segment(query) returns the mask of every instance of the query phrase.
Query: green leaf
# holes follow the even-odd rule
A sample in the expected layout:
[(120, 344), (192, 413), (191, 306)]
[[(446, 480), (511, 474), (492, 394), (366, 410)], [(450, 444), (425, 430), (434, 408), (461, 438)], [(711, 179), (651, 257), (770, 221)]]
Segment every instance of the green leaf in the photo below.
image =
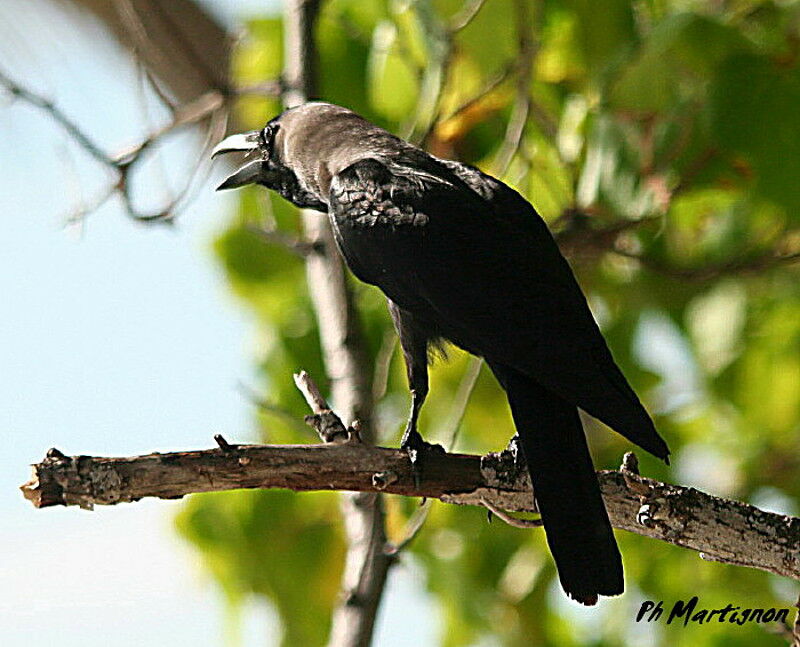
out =
[(800, 136), (800, 113), (797, 108), (800, 103), (800, 66), (795, 65), (788, 67), (768, 58), (751, 54), (741, 54), (730, 57), (723, 63), (711, 91), (712, 130), (719, 148), (731, 155), (739, 155), (750, 165), (755, 176), (755, 189), (763, 197), (785, 207), (789, 216), (796, 221), (800, 220), (800, 157), (797, 153)]
[(462, 55), (467, 56), (477, 65), (488, 79), (504, 67), (517, 55), (517, 25), (513, 2), (506, 1), (502, 2), (487, 3), (466, 28), (456, 34), (456, 42), (458, 50)]
[(598, 76), (607, 71), (607, 68), (628, 50), (636, 44), (637, 36), (635, 28), (632, 3), (626, 0), (611, 0), (603, 2), (601, 7), (591, 0), (564, 0), (564, 6), (569, 8), (577, 18), (577, 39), (583, 54), (583, 60), (592, 76)]
[(395, 23), (387, 20), (379, 23), (374, 30), (368, 63), (369, 75), (369, 97), (373, 108), (384, 117), (394, 122), (400, 122), (415, 105), (418, 92), (418, 84), (415, 72), (417, 63), (402, 51), (399, 41), (400, 37)]
[[(242, 86), (254, 85), (266, 81), (270, 81), (280, 77), (283, 64), (283, 21), (278, 18), (266, 18), (248, 21), (248, 37), (241, 40), (233, 50), (232, 63), (232, 74)], [(276, 99), (247, 95), (239, 98), (235, 105), (237, 122), (248, 128), (261, 127), (272, 116), (279, 112), (280, 104)]]
[[(177, 530), (204, 552), (206, 560), (233, 604), (252, 592), (270, 598), (283, 622), (282, 646), (323, 645), (327, 636), (331, 610), (336, 599), (344, 555), (342, 539), (336, 525), (337, 505), (335, 496), (327, 493), (300, 496), (286, 491), (242, 491), (192, 496), (176, 519)], [(313, 587), (297, 573), (314, 572)]]
[(613, 86), (610, 97), (612, 105), (619, 109), (647, 113), (667, 109), (670, 105), (688, 98), (696, 99), (705, 89), (705, 84), (712, 76), (717, 65), (733, 52), (744, 49), (746, 45), (744, 39), (733, 29), (708, 18), (687, 13), (670, 17), (659, 24), (644, 43), (631, 63), (626, 66)]
[(317, 29), (320, 69), (331, 71), (317, 76), (320, 94), (325, 100), (345, 106), (371, 119), (375, 116), (371, 108), (367, 91), (368, 86), (367, 65), (370, 48), (371, 31), (358, 31), (354, 33), (341, 18), (343, 12), (347, 15), (352, 15), (354, 2), (339, 1), (329, 6), (324, 2)]

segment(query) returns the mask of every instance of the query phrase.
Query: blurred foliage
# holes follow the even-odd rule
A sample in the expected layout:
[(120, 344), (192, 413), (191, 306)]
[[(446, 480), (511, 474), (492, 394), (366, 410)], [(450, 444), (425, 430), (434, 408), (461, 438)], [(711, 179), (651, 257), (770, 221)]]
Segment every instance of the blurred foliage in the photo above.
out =
[[(800, 2), (657, 0), (626, 1), (539, 0), (520, 12), (522, 1), (488, 0), (465, 28), (451, 30), (464, 16), (462, 0), (327, 0), (318, 25), (321, 98), (347, 106), (438, 154), (477, 164), (518, 188), (559, 231), (616, 358), (652, 413), (675, 456), (671, 470), (642, 454), (643, 473), (795, 514), (800, 491), (800, 285), (798, 269), (773, 257), (797, 252), (800, 242)], [(702, 606), (789, 607), (797, 588), (765, 573), (700, 561), (696, 553), (620, 532), (628, 592), (587, 612), (562, 598), (541, 534), (487, 523), (481, 511), (437, 505), (407, 556), (420, 564), (428, 591), (438, 603), (441, 645), (779, 645), (785, 641), (755, 626), (710, 625), (690, 628), (636, 625), (633, 617), (644, 599), (672, 601), (699, 595)], [(344, 551), (335, 495), (249, 492), (192, 497), (177, 521), (182, 532), (205, 554), (209, 568), (234, 603), (252, 593), (270, 598), (284, 624), (284, 645), (323, 645)], [(234, 292), (258, 319), (258, 360), (267, 405), (258, 410), (259, 435), (270, 442), (314, 442), (296, 423), (307, 412), (290, 376), (302, 366), (322, 382), (324, 374), (301, 258), (253, 233), (253, 226), (298, 236), (295, 209), (272, 194), (253, 189), (242, 192), (239, 210), (214, 246)], [(504, 396), (485, 369), (477, 381), (455, 445), (459, 451), (482, 452), (502, 448), (513, 432)], [(281, 18), (270, 16), (252, 20), (235, 56), (234, 75), (244, 84), (277, 77), (282, 66)], [(456, 350), (432, 371), (432, 392), (420, 424), (427, 437), (443, 441), (468, 358)], [(401, 356), (394, 350), (387, 388), (376, 406), (381, 443), (397, 443), (408, 400)], [(353, 283), (373, 358), (386, 342), (390, 325), (380, 293)], [(629, 444), (592, 421), (587, 428), (598, 468), (615, 468)], [(239, 120), (256, 128), (279, 110), (274, 101), (248, 98), (237, 105)], [(389, 536), (399, 538), (416, 502), (387, 499)], [(528, 117), (518, 143), (506, 126), (521, 105)]]

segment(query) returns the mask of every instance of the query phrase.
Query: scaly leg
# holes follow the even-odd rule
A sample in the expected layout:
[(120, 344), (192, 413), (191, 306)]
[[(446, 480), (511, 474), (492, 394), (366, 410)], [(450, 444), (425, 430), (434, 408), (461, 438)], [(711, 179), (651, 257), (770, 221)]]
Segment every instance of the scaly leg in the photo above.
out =
[[(411, 408), (408, 420), (401, 443), (401, 449), (406, 451), (411, 462), (412, 474), (414, 479), (415, 487), (419, 488), (423, 470), (424, 457), (426, 453), (433, 452), (443, 453), (444, 449), (440, 445), (427, 443), (422, 437), (417, 428), (418, 416), (427, 394), (427, 384), (423, 390), (411, 389), (412, 399)], [(427, 382), (427, 373), (425, 381)]]
[(401, 442), (401, 448), (405, 449), (420, 446), (420, 444), (425, 443), (418, 431), (417, 427), (419, 414), (427, 395), (426, 390), (420, 391), (416, 389), (411, 389), (411, 406), (407, 423)]
[(409, 454), (415, 486), (419, 486), (422, 470), (421, 464), (425, 453), (432, 450), (445, 451), (439, 446), (430, 444), (424, 441), (418, 430), (418, 420), (420, 411), (428, 393), (428, 344), (434, 334), (430, 327), (406, 310), (389, 301), (389, 310), (399, 336), (406, 366), (409, 385), (412, 397), (408, 421), (402, 437), (401, 448)]

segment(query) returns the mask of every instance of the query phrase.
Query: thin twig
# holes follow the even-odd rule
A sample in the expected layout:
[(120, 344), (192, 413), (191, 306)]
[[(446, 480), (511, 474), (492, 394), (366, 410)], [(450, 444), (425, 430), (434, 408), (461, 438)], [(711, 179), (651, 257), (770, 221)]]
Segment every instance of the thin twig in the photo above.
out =
[[(664, 220), (663, 214), (645, 217), (637, 220), (629, 219), (620, 219), (604, 226), (598, 227), (591, 224), (593, 217), (588, 210), (568, 209), (550, 226), (554, 231), (554, 237), (562, 252), (567, 258), (578, 260), (584, 257), (599, 257), (621, 245), (624, 233), (652, 225), (663, 226)], [(592, 207), (590, 212), (594, 212), (596, 208)]]
[(439, 124), (446, 122), (458, 117), (472, 109), (476, 105), (483, 101), (489, 95), (511, 77), (519, 67), (519, 63), (515, 60), (504, 67), (497, 73), (491, 77), (481, 89), (473, 96), (466, 100), (458, 106), (449, 114), (438, 121)]
[[(121, 24), (129, 37), (136, 57), (145, 69), (150, 68), (144, 61), (157, 61), (160, 66), (166, 66), (170, 65), (168, 57), (150, 38), (144, 25), (131, 0), (114, 0), (114, 5)], [(163, 104), (173, 110), (176, 106), (167, 97), (162, 96)], [(160, 88), (155, 91), (162, 97)], [(156, 83), (152, 84), (156, 89)]]
[(222, 139), (226, 131), (228, 122), (228, 111), (224, 109), (219, 109), (211, 115), (204, 139), (200, 148), (200, 152), (183, 184), (183, 189), (177, 194), (169, 208), (171, 213), (176, 213), (184, 207), (178, 205), (184, 205), (190, 203), (193, 199), (194, 194), (204, 183), (208, 177), (211, 169), (210, 153), (214, 145)]
[(773, 250), (769, 250), (761, 255), (744, 259), (737, 257), (725, 262), (690, 268), (678, 267), (644, 254), (629, 251), (619, 247), (615, 247), (611, 251), (618, 255), (638, 261), (644, 267), (654, 272), (680, 280), (701, 282), (722, 276), (740, 275), (755, 272), (782, 265), (790, 265), (800, 262), (800, 252), (781, 254)]
[(485, 498), (481, 497), (479, 502), (491, 512), (491, 513), (502, 521), (511, 526), (517, 528), (525, 529), (537, 527), (541, 527), (543, 523), (541, 519), (521, 519), (513, 517), (493, 504)]
[(380, 347), (376, 355), (375, 362), (372, 385), (372, 396), (374, 401), (377, 402), (383, 398), (387, 390), (391, 363), (397, 344), (397, 335), (394, 329), (387, 329), (385, 333)]
[(313, 414), (305, 418), (305, 423), (314, 428), (322, 441), (326, 443), (362, 442), (357, 428), (348, 428), (337, 414), (333, 412), (316, 384), (306, 371), (301, 371), (293, 375), (295, 383), (302, 394)]
[(466, 368), (453, 398), (450, 413), (439, 437), (442, 438), (448, 450), (452, 451), (455, 446), (468, 403), (473, 392), (483, 365), (483, 358), (470, 356)]
[(262, 239), (270, 243), (278, 245), (282, 247), (301, 258), (304, 258), (313, 253), (322, 251), (321, 247), (310, 242), (304, 241), (289, 235), (277, 229), (268, 229), (254, 225), (247, 225), (245, 229)]
[(87, 207), (85, 202), (77, 169), (74, 158), (70, 152), (69, 147), (65, 146), (58, 146), (56, 150), (58, 155), (64, 159), (61, 165), (64, 170), (65, 181), (71, 190), (69, 191), (75, 195), (73, 201), (75, 205), (74, 210), (75, 213), (84, 212)]
[(429, 13), (420, 12), (418, 15), (429, 45), (427, 63), (419, 80), (419, 88), (416, 105), (399, 129), (399, 136), (416, 144), (422, 144), (438, 118), (443, 88), (446, 82), (453, 51), (453, 35), (437, 21), (432, 19)]
[(274, 416), (282, 420), (297, 430), (307, 434), (308, 426), (299, 420), (296, 414), (281, 406), (262, 397), (256, 390), (242, 382), (237, 382), (237, 388), (242, 395), (252, 404), (264, 413)]
[[(416, 108), (413, 112), (414, 116), (401, 130), (401, 135), (413, 142), (419, 144), (426, 142), (434, 131), (443, 123), (464, 113), (503, 83), (517, 66), (517, 62), (513, 61), (496, 75), (492, 77), (484, 88), (476, 95), (457, 108), (448, 117), (443, 118), (441, 112), (442, 108), (441, 104), (442, 92), (447, 83), (455, 48), (455, 42), (458, 32), (470, 24), (485, 3), (485, 0), (467, 0), (460, 11), (451, 19), (450, 23), (429, 33), (429, 38), (437, 45), (434, 49), (427, 73), (436, 75), (438, 79), (434, 92), (429, 91), (426, 95), (420, 94)], [(419, 128), (418, 115), (423, 112), (423, 104), (426, 100), (431, 108), (431, 115), (425, 128)]]
[(307, 372), (303, 370), (293, 375), (296, 386), (304, 397), (309, 407), (314, 413), (319, 414), (330, 410), (328, 403), (322, 394), (319, 388)]
[(426, 498), (411, 516), (407, 522), (400, 539), (397, 543), (386, 542), (385, 552), (390, 555), (395, 556), (402, 552), (411, 545), (424, 527), (430, 513), (432, 500)]
[(111, 164), (119, 168), (124, 168), (136, 163), (146, 151), (165, 136), (183, 127), (195, 124), (208, 118), (224, 107), (224, 97), (219, 91), (211, 90), (189, 103), (177, 108), (171, 121), (155, 129), (136, 145), (118, 154), (111, 159)]
[(222, 434), (215, 434), (213, 437), (215, 441), (223, 452), (228, 453), (235, 451), (236, 446), (231, 444), (226, 440)]
[[(146, 124), (147, 130), (149, 132), (155, 129), (156, 125), (153, 120), (151, 113), (147, 92), (147, 87), (149, 84), (146, 74), (146, 67), (141, 59), (136, 56), (135, 50), (133, 50), (133, 64), (137, 71), (137, 96), (140, 106), (140, 111)], [(164, 162), (164, 155), (157, 153), (154, 157), (153, 164), (158, 166), (156, 174), (159, 182), (163, 185), (165, 194), (171, 193), (171, 187), (168, 174)], [(169, 104), (165, 104), (173, 116), (174, 116), (174, 108)]]
[(112, 166), (109, 156), (73, 121), (62, 112), (55, 103), (13, 81), (6, 73), (0, 70), (0, 85), (4, 86), (14, 98), (18, 98), (44, 111), (65, 130), (70, 137), (84, 150), (96, 160), (105, 165)]
[[(187, 194), (198, 171), (205, 162), (206, 155), (200, 155), (180, 193), (162, 209), (155, 213), (149, 214), (140, 212), (135, 206), (131, 195), (130, 178), (132, 171), (148, 150), (167, 135), (181, 128), (196, 124), (207, 119), (211, 120), (205, 146), (207, 148), (209, 140), (216, 136), (223, 118), (224, 96), (217, 90), (209, 91), (188, 104), (176, 108), (170, 121), (154, 130), (136, 145), (114, 156), (107, 154), (72, 120), (52, 101), (24, 87), (0, 70), (0, 82), (13, 96), (41, 109), (60, 125), (74, 142), (97, 161), (116, 174), (114, 181), (95, 203), (98, 208), (117, 192), (122, 198), (124, 208), (130, 217), (139, 222), (169, 222), (174, 215), (175, 207)], [(69, 217), (68, 222), (75, 223), (79, 215), (85, 215), (90, 211), (85, 206)]]
[(477, 15), (487, 0), (465, 0), (464, 4), (460, 10), (451, 19), (448, 28), (450, 33), (454, 34), (466, 28)]
[(517, 12), (517, 26), (519, 46), (519, 59), (520, 63), (518, 71), (517, 88), (511, 116), (507, 125), (505, 136), (494, 163), (496, 177), (503, 177), (507, 172), (514, 157), (521, 146), (527, 122), (531, 109), (531, 89), (532, 69), (534, 54), (530, 9), (528, 0), (517, 0), (516, 4)]
[(178, 106), (161, 86), (160, 82), (156, 78), (148, 66), (139, 60), (139, 66), (150, 87), (165, 107), (173, 114), (178, 107)]
[(66, 217), (64, 221), (65, 226), (69, 227), (81, 224), (85, 220), (86, 216), (99, 210), (110, 198), (116, 194), (118, 188), (115, 184), (111, 184), (103, 189), (94, 199), (80, 205), (70, 213)]
[[(117, 186), (124, 199), (124, 205), (129, 216), (138, 222), (159, 222), (168, 224), (172, 222), (177, 213), (179, 205), (186, 200), (200, 174), (200, 170), (204, 168), (206, 177), (210, 167), (208, 152), (214, 142), (219, 140), (224, 132), (227, 121), (227, 113), (221, 109), (212, 112), (208, 128), (200, 152), (195, 158), (193, 165), (182, 185), (182, 189), (159, 210), (153, 213), (147, 214), (138, 211), (135, 207), (128, 180), (131, 170), (149, 147), (168, 132), (161, 128), (162, 134), (158, 135), (152, 135), (137, 149), (128, 152), (124, 163), (119, 167), (121, 176)], [(175, 128), (181, 127), (205, 117), (192, 116), (190, 121), (179, 123)], [(176, 113), (176, 123), (180, 116), (180, 109)]]

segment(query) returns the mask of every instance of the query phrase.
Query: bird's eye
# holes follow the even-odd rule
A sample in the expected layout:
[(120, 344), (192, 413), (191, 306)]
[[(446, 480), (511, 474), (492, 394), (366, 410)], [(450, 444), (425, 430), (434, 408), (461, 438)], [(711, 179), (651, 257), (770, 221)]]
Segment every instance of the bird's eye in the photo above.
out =
[(277, 123), (273, 123), (271, 122), (265, 127), (261, 133), (261, 139), (262, 153), (267, 157), (271, 157), (275, 135), (277, 132), (279, 127)]

